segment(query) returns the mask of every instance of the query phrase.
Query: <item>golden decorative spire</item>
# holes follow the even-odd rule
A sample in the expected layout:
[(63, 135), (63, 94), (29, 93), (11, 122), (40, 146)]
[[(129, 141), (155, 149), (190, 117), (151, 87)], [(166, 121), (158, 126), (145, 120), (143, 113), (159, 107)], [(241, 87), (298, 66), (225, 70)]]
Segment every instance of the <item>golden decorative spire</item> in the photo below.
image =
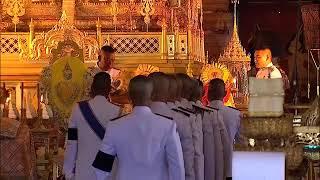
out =
[(61, 28), (61, 29), (65, 28), (72, 27), (71, 23), (70, 23), (66, 13), (66, 11), (63, 11), (60, 19), (58, 23), (55, 27), (59, 29)]
[(223, 62), (238, 61), (250, 62), (250, 56), (246, 54), (245, 50), (241, 44), (238, 33), (237, 22), (237, 13), (236, 15), (237, 4), (239, 4), (239, 0), (232, 0), (232, 3), (234, 3), (234, 14), (233, 31), (232, 36), (225, 49), (222, 56), (221, 54), (218, 60), (219, 62)]

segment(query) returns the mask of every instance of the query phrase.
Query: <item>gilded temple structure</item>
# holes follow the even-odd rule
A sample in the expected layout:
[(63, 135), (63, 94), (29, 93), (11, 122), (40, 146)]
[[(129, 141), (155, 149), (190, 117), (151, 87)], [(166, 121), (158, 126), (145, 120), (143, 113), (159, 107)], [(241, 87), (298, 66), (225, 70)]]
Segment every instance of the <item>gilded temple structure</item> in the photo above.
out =
[[(250, 68), (250, 58), (241, 44), (238, 33), (236, 10), (238, 0), (234, 0), (234, 19), (231, 37), (216, 63), (209, 64), (204, 49), (203, 9), (202, 0), (54, 0), (0, 0), (0, 102), (1, 132), (9, 134), (11, 138), (1, 138), (0, 155), (1, 163), (0, 178), (22, 176), (31, 179), (56, 179), (61, 173), (68, 122), (72, 106), (79, 100), (83, 100), (90, 67), (96, 66), (100, 46), (109, 45), (116, 49), (115, 67), (121, 71), (119, 87), (125, 89), (130, 79), (136, 75), (147, 75), (152, 72), (185, 73), (204, 82), (204, 88), (208, 89), (210, 80), (218, 77), (225, 81), (227, 89), (225, 104), (239, 109), (243, 115), (241, 122), (241, 132), (243, 143), (235, 146), (235, 151), (258, 152), (281, 152), (286, 154), (286, 172), (288, 179), (296, 179), (298, 171), (303, 176), (307, 173), (313, 177), (319, 169), (315, 161), (319, 162), (320, 137), (319, 96), (311, 106), (301, 106), (308, 110), (299, 117), (290, 113), (285, 113), (278, 117), (251, 117), (247, 115), (248, 80), (247, 73)], [(130, 112), (131, 105), (126, 101), (117, 105)], [(119, 102), (127, 97), (125, 91), (117, 97)], [(311, 12), (309, 7), (306, 11), (319, 14), (319, 6)], [(308, 160), (308, 169), (303, 168), (304, 158)], [(227, 32), (227, 25), (222, 23), (223, 32)], [(229, 14), (228, 10), (225, 12), (215, 12), (215, 14)], [(223, 1), (223, 5), (230, 3)], [(320, 33), (309, 33), (316, 35)]]
[[(43, 77), (49, 75), (45, 68), (53, 66), (56, 61), (67, 56), (73, 57), (81, 61), (86, 68), (96, 65), (99, 48), (104, 45), (110, 45), (116, 49), (116, 56), (115, 67), (123, 71), (133, 74), (138, 70), (141, 72), (156, 69), (167, 73), (186, 72), (192, 76), (198, 76), (205, 61), (204, 44), (204, 32), (202, 26), (203, 19), (202, 0), (191, 0), (181, 2), (177, 0), (166, 1), (160, 0), (114, 0), (110, 1), (98, 0), (81, 1), (67, 0), (60, 1), (52, 0), (29, 0), (25, 1), (19, 0), (2, 0), (1, 5), (2, 13), (0, 25), (1, 47), (1, 57), (0, 76), (4, 86), (11, 89), (14, 106), (20, 109), (33, 106), (39, 110), (40, 97), (44, 95), (44, 100), (53, 101), (43, 90), (45, 83), (40, 83), (40, 92), (37, 93), (37, 83), (43, 81)], [(66, 70), (76, 68), (69, 64), (61, 69)]]
[[(192, 68), (195, 74), (199, 74), (199, 67), (204, 61), (204, 33), (202, 27), (202, 9), (200, 0), (180, 1), (145, 0), (141, 1), (130, 0), (94, 1), (83, 1), (77, 2), (70, 0), (58, 1), (50, 0), (46, 1), (30, 0), (25, 1), (17, 0), (4, 0), (1, 5), (3, 10), (1, 24), (1, 76), (5, 79), (12, 79), (14, 74), (16, 79), (17, 72), (21, 72), (21, 76), (36, 81), (41, 69), (55, 60), (51, 50), (56, 48), (58, 42), (70, 39), (81, 47), (83, 59), (86, 65), (91, 65), (97, 60), (97, 51), (102, 45), (107, 44), (112, 46), (117, 50), (116, 67), (132, 71), (140, 64), (148, 64), (159, 67), (161, 71), (170, 72), (186, 72), (186, 67)], [(20, 71), (26, 67), (30, 67), (28, 71)], [(63, 37), (64, 31), (68, 36)], [(71, 29), (71, 34), (67, 32)]]
[(246, 102), (246, 98), (248, 95), (248, 77), (247, 73), (250, 69), (250, 55), (247, 55), (245, 50), (241, 44), (238, 33), (236, 7), (239, 2), (240, 1), (236, 0), (234, 2), (234, 14), (233, 31), (230, 39), (222, 53), (219, 57), (218, 60), (219, 63), (226, 65), (229, 70), (234, 78), (233, 81), (234, 86), (233, 88), (235, 91), (235, 98), (238, 104), (245, 104)]

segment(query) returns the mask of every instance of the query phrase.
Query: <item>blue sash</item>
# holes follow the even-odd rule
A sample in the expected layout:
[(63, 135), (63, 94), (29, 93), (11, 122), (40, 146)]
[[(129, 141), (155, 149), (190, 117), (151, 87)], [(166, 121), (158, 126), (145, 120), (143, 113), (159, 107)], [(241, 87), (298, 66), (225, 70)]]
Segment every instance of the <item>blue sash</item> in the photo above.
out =
[(102, 126), (93, 113), (90, 107), (88, 102), (87, 101), (83, 101), (78, 103), (83, 116), (84, 116), (84, 118), (87, 122), (88, 124), (97, 136), (102, 140), (103, 140), (105, 133), (105, 128)]

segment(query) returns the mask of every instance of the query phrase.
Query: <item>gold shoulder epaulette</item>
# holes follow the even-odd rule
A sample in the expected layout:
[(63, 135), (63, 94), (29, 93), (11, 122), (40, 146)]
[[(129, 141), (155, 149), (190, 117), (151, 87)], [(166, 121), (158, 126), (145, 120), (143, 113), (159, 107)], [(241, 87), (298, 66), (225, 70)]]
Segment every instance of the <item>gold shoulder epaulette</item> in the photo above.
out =
[(126, 114), (112, 119), (109, 121), (114, 121), (128, 115), (129, 114)]
[(190, 117), (190, 114), (181, 110), (173, 108), (172, 110), (176, 112), (180, 113), (188, 117)]
[(177, 107), (182, 110), (190, 113), (194, 114), (196, 113), (192, 110), (185, 108), (181, 107)]
[(173, 118), (168, 116), (162, 115), (163, 114), (153, 113), (155, 114), (162, 117), (172, 120), (173, 120)]

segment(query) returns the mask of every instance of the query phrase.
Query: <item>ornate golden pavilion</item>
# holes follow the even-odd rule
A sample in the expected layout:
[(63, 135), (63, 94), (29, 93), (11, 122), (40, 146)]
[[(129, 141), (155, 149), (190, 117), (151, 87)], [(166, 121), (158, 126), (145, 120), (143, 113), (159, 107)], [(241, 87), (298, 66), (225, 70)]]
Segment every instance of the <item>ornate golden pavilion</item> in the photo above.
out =
[(148, 0), (138, 1), (134, 0), (90, 1), (81, 1), (77, 2), (68, 0), (61, 1), (15, 0), (2, 0), (1, 41), (1, 79), (6, 80), (19, 80), (24, 79), (32, 81), (36, 81), (42, 68), (55, 61), (52, 51), (60, 41), (71, 39), (82, 48), (84, 62), (89, 66), (97, 60), (97, 50), (104, 44), (110, 44), (117, 49), (116, 68), (133, 70), (140, 64), (149, 64), (159, 67), (161, 71), (170, 72), (185, 72), (188, 63), (194, 69), (194, 73), (198, 74), (199, 65), (204, 62), (204, 34), (202, 28), (202, 7), (200, 0), (178, 2), (157, 0)]
[[(146, 64), (161, 71), (173, 73), (178, 72), (187, 72), (199, 75), (202, 66), (205, 62), (204, 45), (204, 32), (202, 28), (202, 0), (179, 1), (149, 0), (114, 0), (110, 1), (98, 0), (81, 1), (65, 0), (1, 0), (1, 6), (2, 14), (0, 23), (1, 51), (0, 77), (3, 85), (12, 90), (12, 99), (17, 109), (21, 109), (24, 101), (29, 102), (39, 109), (39, 94), (36, 87), (43, 69), (51, 65), (69, 50), (73, 52), (70, 56), (77, 56), (87, 67), (95, 65), (99, 48), (105, 44), (113, 46), (116, 50), (116, 68), (131, 72), (135, 71), (139, 65)], [(24, 91), (20, 90), (23, 81)]]

